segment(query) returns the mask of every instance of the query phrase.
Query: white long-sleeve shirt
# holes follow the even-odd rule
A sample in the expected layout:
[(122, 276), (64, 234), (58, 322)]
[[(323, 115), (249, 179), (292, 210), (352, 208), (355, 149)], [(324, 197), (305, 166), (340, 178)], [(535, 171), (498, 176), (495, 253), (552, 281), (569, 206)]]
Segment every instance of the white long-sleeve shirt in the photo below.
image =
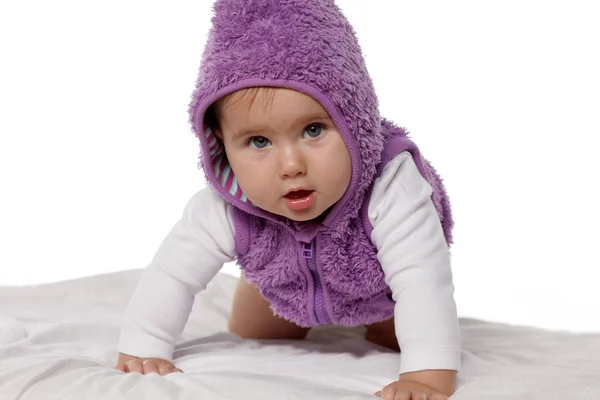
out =
[[(419, 172), (409, 152), (403, 152), (394, 158), (375, 182), (368, 210), (368, 216), (373, 228), (371, 239), (378, 251), (378, 257), (396, 303), (394, 312), (396, 333), (401, 350), (400, 359), (400, 373), (430, 369), (460, 370), (460, 339), (449, 253), (437, 213), (431, 200), (432, 188)], [(144, 271), (127, 309), (118, 347), (119, 352), (140, 357), (152, 357), (171, 360), (175, 342), (182, 333), (190, 313), (195, 295), (204, 289), (225, 263), (235, 260), (235, 235), (231, 206), (213, 189), (208, 187), (194, 194), (185, 207), (182, 216), (163, 241), (153, 259)]]

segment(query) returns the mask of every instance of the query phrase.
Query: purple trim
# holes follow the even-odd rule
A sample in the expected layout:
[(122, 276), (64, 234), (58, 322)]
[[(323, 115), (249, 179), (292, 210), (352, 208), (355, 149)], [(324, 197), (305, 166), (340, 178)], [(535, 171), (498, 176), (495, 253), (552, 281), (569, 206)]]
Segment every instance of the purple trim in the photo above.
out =
[(386, 164), (380, 163), (377, 168), (378, 175), (380, 175), (387, 164), (397, 155), (404, 151), (409, 151), (419, 171), (424, 179), (429, 183), (430, 179), (427, 168), (425, 166), (420, 151), (414, 142), (406, 137), (398, 137), (388, 141), (385, 145), (381, 160), (387, 160)]
[[(377, 167), (377, 172), (373, 179), (373, 182), (380, 177), (388, 163), (393, 160), (396, 156), (405, 151), (409, 151), (419, 171), (425, 180), (429, 181), (429, 178), (423, 163), (419, 149), (413, 141), (406, 137), (397, 136), (385, 142), (381, 160)], [(371, 185), (368, 191), (360, 211), (365, 231), (368, 237), (371, 238), (373, 227), (369, 219), (368, 210), (374, 185)]]
[(384, 151), (383, 149), (381, 160), (377, 167), (377, 172), (380, 176), (387, 164), (399, 154), (404, 151), (409, 151), (415, 159), (415, 162), (417, 162), (416, 158), (420, 158), (420, 153), (415, 143), (406, 137), (397, 136), (387, 141), (384, 145)]
[(305, 260), (307, 268), (310, 272), (314, 285), (314, 306), (310, 307), (307, 307), (310, 316), (314, 313), (316, 319), (317, 325), (328, 324), (332, 323), (331, 315), (333, 315), (330, 302), (328, 298), (326, 288), (325, 288), (321, 279), (322, 272), (319, 268), (318, 263), (319, 258), (317, 257), (318, 251), (317, 244), (317, 240), (315, 238), (309, 242), (300, 242), (300, 250), (301, 258)]
[(267, 87), (278, 87), (296, 90), (311, 96), (321, 104), (329, 114), (343, 138), (350, 153), (352, 168), (351, 181), (346, 191), (342, 197), (336, 204), (322, 224), (331, 228), (335, 226), (336, 220), (344, 206), (357, 189), (362, 172), (362, 163), (357, 144), (342, 114), (335, 104), (326, 95), (309, 84), (287, 80), (277, 80), (254, 78), (249, 78), (224, 87), (210, 95), (204, 96), (202, 100), (196, 104), (193, 113), (193, 126), (201, 145), (202, 153), (202, 163), (207, 177), (217, 191), (230, 203), (236, 207), (253, 215), (271, 220), (278, 223), (288, 226), (285, 222), (287, 218), (267, 212), (233, 197), (220, 183), (214, 171), (210, 162), (208, 142), (204, 134), (204, 115), (208, 107), (218, 99), (231, 93), (241, 89), (260, 86)]
[(294, 234), (295, 240), (302, 242), (309, 243), (315, 238), (319, 231), (325, 229), (318, 223), (312, 222), (297, 230)]
[(380, 295), (378, 299), (375, 300), (373, 304), (377, 310), (381, 312), (385, 315), (391, 312), (393, 317), (393, 310), (396, 303), (392, 297), (391, 292), (386, 291)]
[(233, 213), (232, 213), (234, 225), (234, 231), (235, 243), (236, 251), (238, 255), (243, 255), (247, 253), (249, 249), (251, 230), (251, 222), (249, 216), (245, 213), (234, 207), (232, 209)]
[(301, 251), (297, 252), (298, 261), (301, 267), (301, 270), (306, 278), (307, 282), (307, 308), (308, 312), (307, 315), (309, 319), (311, 326), (315, 326), (319, 325), (319, 321), (317, 319), (314, 311), (315, 307), (315, 282), (313, 278), (313, 275), (309, 269), (308, 263), (306, 258), (302, 257), (303, 243), (299, 243)]
[[(369, 218), (368, 214), (368, 210), (373, 189), (373, 186), (371, 186), (368, 191), (360, 211), (365, 232), (370, 241), (371, 240), (372, 230), (373, 232), (373, 227)], [(378, 172), (374, 178), (374, 180), (378, 178), (380, 174)]]
[(315, 289), (314, 304), (315, 302), (314, 310), (317, 321), (320, 324), (326, 324), (327, 320), (324, 309), (324, 300), (323, 295), (324, 289), (318, 272), (315, 266), (315, 260), (312, 258), (307, 258), (307, 264), (309, 269), (313, 274), (315, 285)]
[(313, 311), (318, 325), (326, 324), (330, 323), (330, 320), (325, 309), (324, 296), (325, 289), (322, 283), (319, 272), (316, 266), (316, 240), (313, 240), (308, 243), (301, 243), (301, 251), (302, 257), (305, 261), (313, 279), (314, 285), (314, 308), (308, 308), (309, 313)]
[[(323, 285), (323, 297), (326, 314), (327, 323), (331, 323), (335, 324), (339, 321), (336, 320), (332, 305), (330, 296), (326, 289), (325, 285)], [(317, 273), (324, 275), (321, 260), (317, 255), (316, 260), (316, 265)], [(315, 240), (315, 245), (316, 255), (320, 254), (321, 247), (319, 240)]]

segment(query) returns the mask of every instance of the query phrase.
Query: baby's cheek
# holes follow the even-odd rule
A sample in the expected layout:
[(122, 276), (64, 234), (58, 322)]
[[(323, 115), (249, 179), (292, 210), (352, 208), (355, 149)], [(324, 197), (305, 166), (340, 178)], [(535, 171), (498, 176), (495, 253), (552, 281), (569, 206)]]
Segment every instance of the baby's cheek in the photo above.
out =
[(246, 196), (255, 206), (270, 211), (271, 206), (274, 201), (272, 185), (264, 185), (264, 179), (254, 176), (255, 177), (246, 176), (246, 179), (240, 180), (238, 177), (238, 183)]
[(338, 155), (334, 162), (330, 163), (329, 169), (329, 173), (331, 180), (332, 187), (336, 189), (336, 192), (342, 192), (342, 194), (346, 191), (351, 179), (352, 171), (350, 157), (346, 155), (346, 157)]

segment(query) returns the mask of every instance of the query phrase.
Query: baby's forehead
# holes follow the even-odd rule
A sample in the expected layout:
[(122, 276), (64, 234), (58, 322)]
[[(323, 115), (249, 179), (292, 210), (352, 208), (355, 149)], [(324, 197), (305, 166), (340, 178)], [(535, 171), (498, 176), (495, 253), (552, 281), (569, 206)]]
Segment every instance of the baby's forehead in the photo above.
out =
[(249, 112), (257, 105), (263, 106), (266, 109), (273, 103), (275, 96), (279, 88), (263, 87), (251, 87), (238, 90), (220, 98), (215, 104), (216, 108), (220, 111), (228, 111), (241, 110)]
[(277, 88), (264, 91), (248, 91), (234, 94), (228, 98), (222, 99), (221, 109), (218, 113), (218, 125), (224, 133), (224, 135), (236, 137), (241, 133), (250, 131), (257, 132), (290, 132), (297, 131), (312, 123), (319, 123), (329, 126), (333, 126), (333, 122), (329, 114), (321, 104), (310, 96), (295, 90)]
[(221, 98), (216, 102), (217, 113), (220, 114), (234, 115), (238, 117), (244, 116), (271, 115), (271, 114), (296, 116), (304, 113), (328, 117), (329, 115), (322, 105), (314, 98), (304, 93), (294, 90), (286, 88), (270, 87), (254, 87), (239, 90)]

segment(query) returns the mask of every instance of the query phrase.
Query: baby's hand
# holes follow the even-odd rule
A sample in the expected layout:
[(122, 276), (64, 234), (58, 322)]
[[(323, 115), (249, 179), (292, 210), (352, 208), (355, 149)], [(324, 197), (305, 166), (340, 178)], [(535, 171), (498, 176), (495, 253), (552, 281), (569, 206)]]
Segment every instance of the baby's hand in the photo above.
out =
[(426, 385), (415, 382), (399, 380), (390, 384), (383, 388), (383, 390), (375, 393), (376, 396), (380, 397), (384, 400), (447, 400), (448, 397), (434, 389)]
[(169, 361), (157, 358), (141, 358), (121, 353), (119, 353), (117, 363), (114, 369), (127, 373), (132, 372), (137, 372), (143, 374), (156, 373), (162, 376), (175, 372), (183, 372), (181, 369), (177, 368)]

